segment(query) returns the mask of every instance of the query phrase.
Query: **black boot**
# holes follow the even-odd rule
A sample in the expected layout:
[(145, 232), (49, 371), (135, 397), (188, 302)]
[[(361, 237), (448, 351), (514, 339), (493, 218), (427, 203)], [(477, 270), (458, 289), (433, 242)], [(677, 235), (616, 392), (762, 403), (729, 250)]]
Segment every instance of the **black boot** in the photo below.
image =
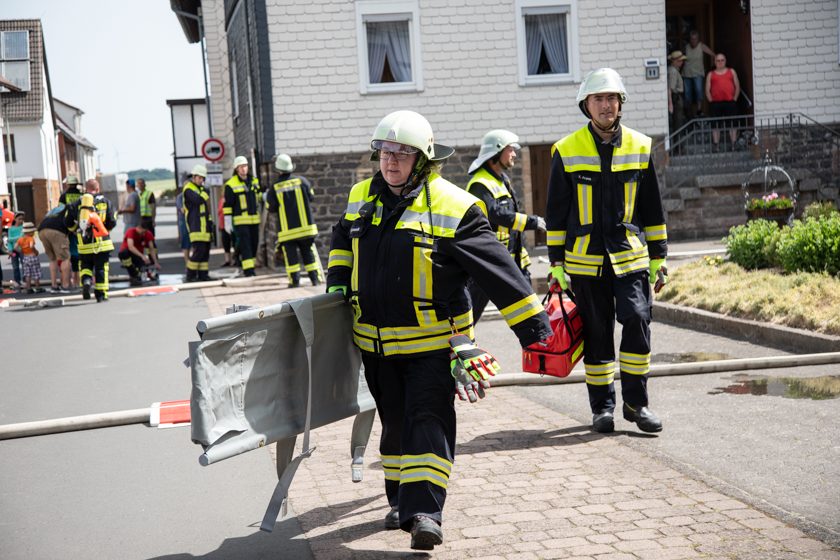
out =
[(82, 279), (82, 284), (83, 300), (90, 300), (91, 296), (91, 292), (92, 284), (91, 277), (87, 276)]
[(290, 278), (289, 287), (291, 288), (295, 288), (300, 286), (300, 272), (290, 273)]
[(433, 550), (435, 546), (441, 544), (443, 540), (443, 533), (441, 527), (435, 521), (428, 517), (424, 516), (416, 516), (411, 531), (411, 542), (410, 547), (415, 550)]
[(626, 403), (623, 406), (623, 414), (625, 419), (636, 424), (641, 431), (652, 433), (662, 431), (662, 423), (656, 415), (646, 407), (632, 407)]
[(308, 274), (310, 280), (313, 286), (317, 286), (321, 284), (321, 282), (319, 277), (319, 273), (316, 269), (316, 271), (309, 271)]
[(400, 528), (399, 516), (399, 512), (398, 507), (395, 506), (390, 509), (384, 520), (384, 524), (385, 528), (389, 530), (396, 529)]
[(188, 283), (197, 281), (197, 272), (199, 271), (188, 269), (185, 276), (185, 282)]
[(600, 433), (610, 433), (614, 431), (614, 415), (609, 410), (593, 415), (593, 431)]
[(198, 273), (197, 280), (200, 281), (211, 281), (212, 279), (207, 271), (199, 271)]

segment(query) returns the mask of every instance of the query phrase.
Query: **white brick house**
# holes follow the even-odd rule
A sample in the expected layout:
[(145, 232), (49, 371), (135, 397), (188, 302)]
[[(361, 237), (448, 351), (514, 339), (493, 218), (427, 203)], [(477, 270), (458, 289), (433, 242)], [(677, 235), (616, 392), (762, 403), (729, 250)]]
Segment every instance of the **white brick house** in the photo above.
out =
[[(839, 99), (838, 0), (810, 0), (804, 4), (778, 0), (513, 0), (491, 3), (480, 0), (321, 0), (309, 3), (287, 0), (171, 0), (174, 9), (201, 13), (210, 72), (213, 130), (227, 145), (226, 167), (236, 154), (253, 156), (267, 181), (270, 177), (272, 156), (285, 151), (305, 165), (297, 169), (321, 186), (325, 206), (318, 209), (327, 226), (341, 210), (339, 200), (351, 183), (369, 168), (365, 156), (371, 132), (381, 116), (398, 109), (414, 109), (429, 118), (439, 142), (456, 146), (456, 157), (443, 169), (449, 179), (461, 183), (482, 135), (491, 128), (508, 128), (522, 137), (523, 157), (514, 179), (522, 188), (527, 207), (541, 213), (544, 207), (549, 145), (585, 123), (574, 100), (584, 73), (600, 66), (611, 66), (623, 75), (629, 96), (622, 123), (660, 139), (668, 134), (665, 65), (669, 48), (682, 48), (689, 26), (700, 29), (706, 43), (716, 50), (726, 50), (755, 113), (801, 112), (826, 125), (840, 124), (840, 104), (826, 101)], [(537, 18), (558, 17), (564, 52), (562, 69), (540, 74), (546, 61), (529, 53), (527, 18)], [(389, 50), (387, 70), (371, 72), (370, 64), (378, 64), (370, 34), (382, 33), (386, 24), (399, 26), (405, 60), (396, 60)], [(199, 41), (197, 26), (180, 17), (189, 41)], [(660, 78), (646, 78), (645, 63), (653, 59), (660, 67)]]

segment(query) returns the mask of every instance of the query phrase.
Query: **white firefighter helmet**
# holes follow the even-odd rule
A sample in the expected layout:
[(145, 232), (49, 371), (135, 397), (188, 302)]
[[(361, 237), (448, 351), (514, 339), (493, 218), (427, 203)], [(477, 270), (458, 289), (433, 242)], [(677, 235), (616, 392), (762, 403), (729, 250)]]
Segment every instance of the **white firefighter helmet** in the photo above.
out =
[(234, 158), (233, 167), (235, 171), (239, 166), (243, 165), (247, 165), (249, 164), (248, 159), (244, 156), (238, 156)]
[(601, 93), (618, 93), (622, 105), (627, 101), (627, 93), (621, 77), (618, 72), (611, 68), (599, 68), (588, 73), (582, 82), (579, 89), (576, 100), (581, 110), (585, 116), (590, 117), (585, 108), (585, 101), (589, 95)]
[(382, 142), (390, 142), (397, 143), (416, 149), (428, 159), (434, 161), (440, 161), (446, 159), (454, 153), (454, 148), (435, 143), (432, 129), (426, 118), (414, 111), (402, 110), (390, 113), (383, 118), (374, 130), (371, 142), (371, 149), (375, 151), (371, 159), (378, 159), (378, 152)]
[(275, 164), (275, 168), (279, 171), (285, 173), (291, 173), (295, 167), (290, 156), (284, 153), (276, 155)]
[(503, 150), (508, 146), (513, 146), (516, 150), (522, 147), (518, 144), (519, 138), (516, 134), (509, 131), (501, 129), (488, 131), (483, 137), (479, 153), (476, 159), (469, 165), (468, 173), (472, 173), (482, 166), (485, 162), (492, 158)]
[(207, 170), (205, 166), (201, 164), (195, 164), (190, 173), (191, 176), (200, 176), (206, 178), (207, 176)]

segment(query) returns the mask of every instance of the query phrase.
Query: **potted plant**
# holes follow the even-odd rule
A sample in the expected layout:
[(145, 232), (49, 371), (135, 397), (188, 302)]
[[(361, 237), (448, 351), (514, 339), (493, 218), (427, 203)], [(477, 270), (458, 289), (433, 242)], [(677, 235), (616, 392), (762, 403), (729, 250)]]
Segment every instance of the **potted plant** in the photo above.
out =
[(746, 206), (747, 219), (766, 219), (777, 222), (780, 225), (788, 224), (792, 218), (795, 204), (793, 199), (773, 191), (760, 197), (756, 197), (748, 199)]

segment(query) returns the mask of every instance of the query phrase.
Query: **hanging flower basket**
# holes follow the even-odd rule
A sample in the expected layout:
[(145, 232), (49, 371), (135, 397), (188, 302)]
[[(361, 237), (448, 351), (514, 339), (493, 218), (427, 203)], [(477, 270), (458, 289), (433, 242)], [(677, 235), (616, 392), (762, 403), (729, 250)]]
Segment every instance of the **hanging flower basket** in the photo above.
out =
[(750, 199), (746, 205), (746, 212), (748, 220), (763, 219), (774, 221), (780, 226), (789, 224), (792, 220), (795, 207), (794, 200), (785, 196), (780, 196), (775, 192), (763, 196)]

